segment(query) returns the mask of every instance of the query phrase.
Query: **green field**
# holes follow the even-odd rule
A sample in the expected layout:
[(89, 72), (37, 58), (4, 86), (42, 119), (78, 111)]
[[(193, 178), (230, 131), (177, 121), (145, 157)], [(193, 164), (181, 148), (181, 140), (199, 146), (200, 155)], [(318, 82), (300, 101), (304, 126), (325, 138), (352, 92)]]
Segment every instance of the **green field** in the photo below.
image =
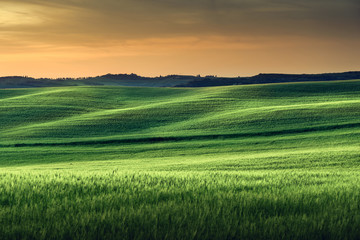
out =
[(344, 81), (236, 86), (205, 88), (80, 87), (37, 88), (0, 90), (0, 239), (340, 239), (360, 239), (360, 80)]

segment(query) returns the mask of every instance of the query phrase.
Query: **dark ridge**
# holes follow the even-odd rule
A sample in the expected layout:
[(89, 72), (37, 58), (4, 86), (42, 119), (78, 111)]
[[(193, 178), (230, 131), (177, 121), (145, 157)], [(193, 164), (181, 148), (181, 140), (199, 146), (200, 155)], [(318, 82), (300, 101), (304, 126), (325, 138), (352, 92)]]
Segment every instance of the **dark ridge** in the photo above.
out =
[(318, 81), (324, 81), (347, 80), (360, 79), (360, 71), (355, 71), (353, 72), (335, 73), (313, 74), (261, 74), (251, 77), (225, 78), (205, 78), (191, 81), (185, 84), (175, 86), (178, 87), (202, 87), (217, 86), (240, 85), (255, 84), (276, 83), (295, 82)]
[(107, 140), (78, 141), (71, 142), (55, 143), (30, 143), (4, 144), (0, 144), (0, 147), (23, 147), (46, 146), (74, 146), (93, 145), (116, 144), (148, 143), (172, 142), (177, 141), (205, 140), (220, 139), (233, 139), (247, 137), (265, 136), (269, 136), (289, 134), (295, 134), (309, 132), (322, 131), (351, 128), (360, 127), (360, 123), (346, 123), (348, 124), (331, 125), (319, 126), (297, 129), (288, 129), (276, 131), (249, 133), (220, 134), (199, 135), (195, 136), (164, 137), (153, 137), (143, 138), (129, 139)]
[(45, 78), (35, 78), (24, 76), (14, 76), (0, 77), (0, 88), (24, 88), (47, 87), (74, 86), (131, 86), (154, 87), (202, 87), (219, 86), (238, 85), (253, 84), (276, 83), (314, 81), (322, 81), (345, 80), (360, 79), (360, 71), (352, 71), (354, 72), (334, 73), (312, 74), (261, 74), (250, 77), (243, 77), (229, 78), (213, 76), (208, 76), (202, 77), (199, 75), (195, 76), (187, 75), (171, 75), (155, 77), (145, 77), (134, 74), (108, 74), (94, 77), (78, 78), (59, 78), (55, 79)]
[(133, 74), (108, 74), (101, 76), (98, 77), (102, 77), (104, 78), (116, 80), (120, 79), (127, 80), (139, 80), (148, 79), (145, 77), (139, 76), (135, 74), (131, 73)]

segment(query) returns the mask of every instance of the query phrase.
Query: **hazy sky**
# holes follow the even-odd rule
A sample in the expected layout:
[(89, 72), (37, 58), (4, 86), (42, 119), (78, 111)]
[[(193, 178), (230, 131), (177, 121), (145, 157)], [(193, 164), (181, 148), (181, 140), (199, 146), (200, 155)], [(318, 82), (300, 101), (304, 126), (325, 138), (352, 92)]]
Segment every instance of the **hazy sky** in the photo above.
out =
[(136, 73), (148, 76), (172, 74), (211, 74), (225, 76), (243, 76), (256, 74), (262, 72), (309, 73), (360, 70), (360, 0), (100, 0), (0, 0), (0, 76), (13, 75), (27, 75), (37, 77), (91, 76), (109, 73)]

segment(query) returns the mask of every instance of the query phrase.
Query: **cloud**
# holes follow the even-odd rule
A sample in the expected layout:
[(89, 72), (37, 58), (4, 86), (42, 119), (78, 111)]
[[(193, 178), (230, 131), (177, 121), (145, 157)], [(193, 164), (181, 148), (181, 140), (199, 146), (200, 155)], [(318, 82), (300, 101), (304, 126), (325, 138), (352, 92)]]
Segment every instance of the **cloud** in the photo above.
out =
[[(337, 56), (339, 51), (333, 48), (347, 45), (346, 52), (350, 59), (356, 59), (348, 49), (359, 49), (360, 2), (355, 0), (196, 0), (45, 0), (0, 0), (0, 62), (5, 63), (9, 61), (30, 61), (35, 58), (39, 61), (57, 61), (66, 62), (70, 60), (91, 59), (120, 59), (123, 64), (128, 56), (155, 62), (151, 57), (167, 56), (166, 64), (180, 55), (185, 63), (194, 64), (189, 59), (198, 60), (209, 52), (214, 53), (212, 60), (217, 53), (225, 63), (228, 55), (232, 60), (235, 73), (236, 64), (245, 64), (250, 57), (256, 65), (257, 58), (270, 59), (277, 57), (291, 58), (295, 51), (311, 50), (306, 53), (315, 55)], [(109, 60), (108, 65), (116, 65), (116, 60)], [(215, 61), (212, 68), (216, 68)], [(15, 63), (13, 68), (18, 69)]]
[(4, 9), (19, 20), (18, 24), (23, 26), (12, 31), (20, 34), (23, 30), (25, 37), (32, 37), (33, 33), (43, 34), (44, 41), (60, 41), (77, 43), (81, 42), (88, 43), (109, 39), (124, 40), (142, 38), (203, 35), (242, 36), (296, 35), (321, 37), (322, 36), (332, 36), (336, 37), (338, 32), (342, 35), (354, 35), (359, 24), (358, 2), (353, 0), (312, 1), (278, 0), (140, 0), (136, 1), (130, 0), (54, 0), (50, 1), (38, 0), (20, 0), (15, 3), (20, 9), (29, 8), (27, 15), (34, 19), (41, 19), (47, 21), (38, 21), (36, 25), (29, 26), (20, 18), (14, 9)]

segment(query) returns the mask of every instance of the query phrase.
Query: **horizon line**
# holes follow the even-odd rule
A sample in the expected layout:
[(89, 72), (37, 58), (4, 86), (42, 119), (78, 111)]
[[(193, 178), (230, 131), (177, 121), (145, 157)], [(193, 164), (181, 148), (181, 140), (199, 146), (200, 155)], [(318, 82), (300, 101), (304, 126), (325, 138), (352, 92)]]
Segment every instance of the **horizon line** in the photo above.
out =
[(209, 74), (208, 75), (194, 74), (171, 74), (154, 76), (154, 77), (140, 75), (135, 73), (108, 73), (101, 75), (81, 77), (55, 77), (57, 78), (51, 77), (34, 77), (26, 75), (16, 75), (0, 76), (0, 78), (16, 78), (16, 77), (20, 78), (43, 79), (55, 80), (62, 79), (78, 79), (102, 77), (109, 75), (119, 76), (117, 75), (135, 76), (145, 78), (161, 78), (175, 76), (195, 77), (204, 78), (208, 77), (217, 78), (249, 78), (261, 75), (312, 75), (333, 74), (356, 73), (360, 73), (360, 70), (348, 70), (350, 71), (336, 72), (330, 72), (308, 73), (291, 73), (269, 72), (261, 72), (257, 74), (250, 76), (241, 76), (241, 75), (230, 77), (221, 76)]

